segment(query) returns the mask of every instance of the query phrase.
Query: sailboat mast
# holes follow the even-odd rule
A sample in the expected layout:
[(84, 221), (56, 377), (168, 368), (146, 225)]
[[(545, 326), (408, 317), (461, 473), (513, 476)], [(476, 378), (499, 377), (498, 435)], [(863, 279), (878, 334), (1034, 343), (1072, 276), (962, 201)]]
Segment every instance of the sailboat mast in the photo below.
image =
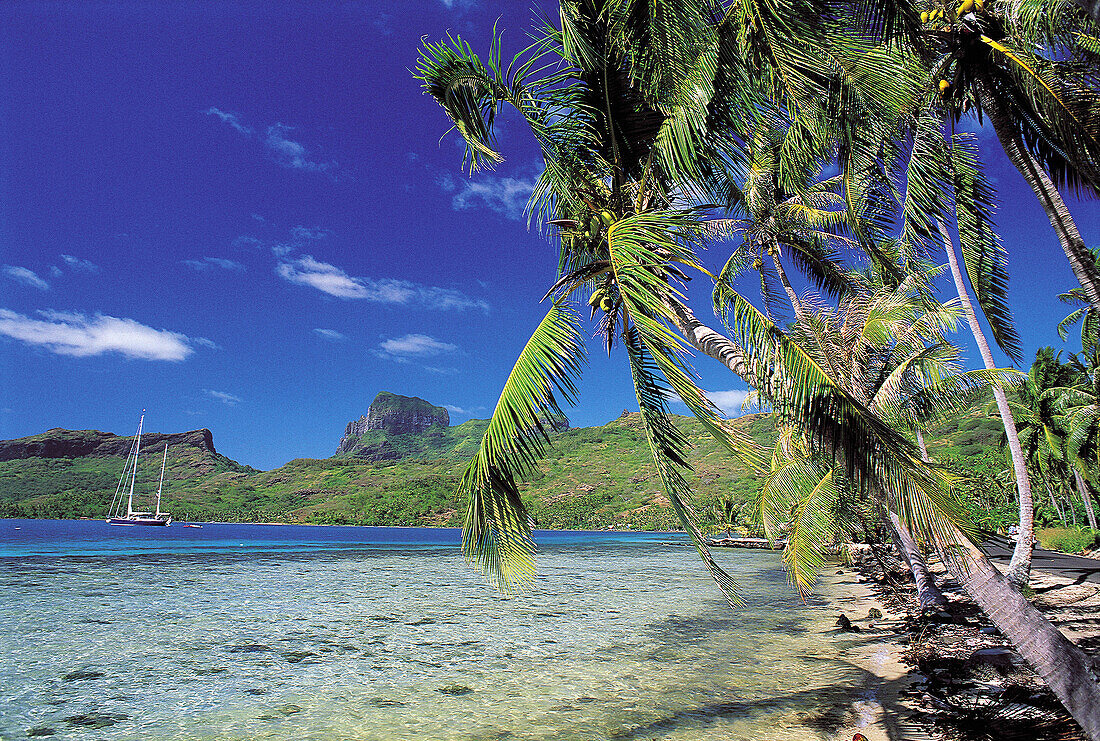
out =
[(132, 505), (133, 501), (134, 488), (136, 480), (136, 474), (144, 416), (145, 410), (143, 409), (139, 424), (134, 450), (134, 457), (133, 468), (131, 476), (131, 484), (129, 494), (128, 503), (127, 518), (132, 517), (133, 511)]
[(158, 485), (156, 509), (155, 517), (159, 518), (161, 514), (160, 509), (161, 496), (162, 492), (168, 446), (166, 441), (164, 451), (164, 456), (162, 462), (162, 467), (160, 477), (160, 481)]

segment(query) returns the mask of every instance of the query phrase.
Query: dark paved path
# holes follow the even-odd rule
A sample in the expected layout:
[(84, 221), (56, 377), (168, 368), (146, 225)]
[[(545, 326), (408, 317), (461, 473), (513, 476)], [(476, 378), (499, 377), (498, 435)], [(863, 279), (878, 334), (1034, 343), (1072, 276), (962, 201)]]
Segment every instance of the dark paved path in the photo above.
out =
[[(1079, 583), (1087, 582), (1100, 583), (1100, 560), (1046, 550), (1037, 547), (1033, 550), (1032, 561), (1032, 568), (1057, 574), (1067, 578), (1073, 579)], [(1007, 564), (1010, 560), (1015, 543), (1001, 536), (994, 536), (981, 544), (989, 559), (997, 563)]]

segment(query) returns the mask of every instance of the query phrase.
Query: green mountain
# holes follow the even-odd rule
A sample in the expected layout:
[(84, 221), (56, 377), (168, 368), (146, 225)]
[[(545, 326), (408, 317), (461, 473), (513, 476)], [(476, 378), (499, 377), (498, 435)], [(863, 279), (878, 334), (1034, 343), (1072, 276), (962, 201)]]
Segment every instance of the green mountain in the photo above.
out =
[[(212, 521), (273, 521), (334, 524), (460, 526), (466, 506), (454, 494), (466, 461), (473, 455), (488, 422), (472, 420), (453, 427), (430, 424), (420, 431), (400, 432), (379, 428), (355, 433), (356, 442), (329, 459), (296, 459), (272, 471), (259, 471), (217, 454), (209, 430), (169, 435), (143, 435), (142, 458), (152, 464), (140, 468), (135, 491), (152, 498), (165, 442), (169, 443), (164, 506), (179, 520)], [(628, 413), (599, 427), (563, 429), (554, 432), (547, 453), (520, 488), (531, 513), (540, 527), (666, 529), (678, 527), (655, 471), (637, 413)], [(132, 439), (95, 431), (54, 430), (41, 435), (0, 443), (0, 517), (105, 517), (116, 491)], [(694, 418), (676, 416), (675, 421), (695, 447), (692, 456), (695, 500), (701, 511), (723, 494), (746, 500), (761, 482), (709, 436)], [(926, 435), (932, 454), (963, 459), (995, 449), (1001, 434), (997, 417), (984, 402), (964, 416)], [(774, 436), (771, 417), (757, 413), (733, 421), (734, 428), (766, 445)], [(376, 459), (362, 453), (386, 446), (386, 456)]]

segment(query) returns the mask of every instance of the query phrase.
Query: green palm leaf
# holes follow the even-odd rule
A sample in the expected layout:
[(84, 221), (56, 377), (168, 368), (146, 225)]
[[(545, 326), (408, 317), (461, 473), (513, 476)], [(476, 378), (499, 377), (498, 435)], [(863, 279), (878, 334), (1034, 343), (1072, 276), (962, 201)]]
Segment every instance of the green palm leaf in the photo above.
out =
[(995, 192), (982, 173), (974, 136), (956, 134), (951, 151), (951, 159), (959, 236), (967, 276), (982, 312), (989, 323), (997, 345), (1014, 361), (1021, 362), (1022, 352), (1007, 296), (1008, 287), (1007, 254), (993, 226), (993, 215), (995, 208)]
[(715, 561), (707, 548), (703, 534), (695, 523), (691, 500), (690, 484), (680, 471), (692, 469), (686, 458), (686, 451), (690, 447), (686, 437), (669, 419), (666, 401), (671, 390), (660, 381), (658, 367), (634, 327), (628, 327), (623, 334), (623, 343), (627, 351), (636, 395), (648, 443), (661, 480), (676, 515), (687, 532), (709, 572), (730, 605), (735, 607), (742, 604), (737, 584)]
[(457, 491), (470, 499), (463, 534), (463, 555), (490, 578), (503, 593), (511, 593), (525, 587), (534, 577), (534, 549), (527, 513), (520, 496), (517, 480), (532, 468), (549, 438), (547, 420), (560, 413), (560, 401), (572, 403), (576, 390), (574, 384), (584, 358), (584, 342), (578, 328), (578, 318), (569, 310), (554, 304), (540, 323), (520, 355), (506, 382), (475, 456), (466, 467)]

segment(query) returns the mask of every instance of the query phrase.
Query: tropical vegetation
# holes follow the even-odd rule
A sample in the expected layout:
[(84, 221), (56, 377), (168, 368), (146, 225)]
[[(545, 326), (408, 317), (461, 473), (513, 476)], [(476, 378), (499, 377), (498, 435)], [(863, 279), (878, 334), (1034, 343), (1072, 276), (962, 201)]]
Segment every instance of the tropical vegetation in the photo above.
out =
[[(531, 219), (559, 245), (559, 272), (546, 293), (547, 313), (520, 354), (459, 490), (468, 500), (464, 552), (505, 591), (524, 587), (535, 573), (529, 518), (518, 488), (550, 440), (541, 420), (575, 398), (586, 355), (584, 303), (607, 349), (623, 347), (649, 449), (671, 505), (727, 599), (737, 604), (737, 586), (709, 556), (691, 500), (689, 442), (669, 420), (668, 397), (678, 397), (713, 437), (737, 456), (750, 447), (721, 417), (694, 380), (691, 350), (713, 358), (748, 383), (790, 434), (788, 449), (815, 466), (803, 485), (791, 486), (774, 524), (804, 526), (806, 547), (787, 558), (795, 583), (804, 584), (819, 544), (841, 525), (842, 498), (895, 520), (944, 561), (970, 595), (1026, 658), (1092, 738), (1100, 738), (1100, 690), (1085, 658), (989, 562), (971, 540), (973, 528), (950, 495), (951, 479), (923, 456), (911, 436), (922, 420), (876, 409), (850, 369), (829, 365), (800, 331), (781, 325), (768, 303), (765, 256), (799, 315), (801, 302), (785, 280), (781, 259), (790, 259), (835, 302), (848, 301), (854, 256), (826, 253), (821, 228), (859, 248), (864, 268), (888, 289), (914, 281), (912, 292), (925, 306), (935, 304), (925, 260), (955, 222), (973, 291), (1002, 349), (1018, 356), (1005, 294), (1004, 265), (977, 156), (942, 127), (972, 113), (991, 121), (1000, 144), (1044, 205), (1090, 307), (1100, 309), (1099, 276), (1056, 187), (1095, 188), (1098, 102), (1094, 21), (1075, 4), (1001, 0), (954, 3), (646, 3), (627, 0), (561, 0), (558, 18), (542, 23), (531, 46), (506, 63), (498, 36), (484, 61), (457, 36), (423, 46), (416, 74), (465, 140), (470, 172), (499, 162), (493, 124), (504, 105), (519, 113), (542, 150), (545, 168), (528, 206)], [(1091, 461), (1095, 384), (1061, 392), (1062, 415), (1074, 421), (1074, 456)], [(713, 277), (720, 330), (704, 324), (693, 309), (686, 280)], [(739, 227), (744, 238), (728, 268), (715, 277), (702, 265), (702, 250), (721, 251)], [(750, 258), (766, 295), (763, 312), (739, 289), (738, 276)], [(1022, 519), (1032, 517), (1023, 458), (1014, 451)], [(787, 237), (813, 228), (817, 242)], [(837, 179), (806, 176), (834, 167)], [(809, 220), (810, 208), (830, 213)]]

